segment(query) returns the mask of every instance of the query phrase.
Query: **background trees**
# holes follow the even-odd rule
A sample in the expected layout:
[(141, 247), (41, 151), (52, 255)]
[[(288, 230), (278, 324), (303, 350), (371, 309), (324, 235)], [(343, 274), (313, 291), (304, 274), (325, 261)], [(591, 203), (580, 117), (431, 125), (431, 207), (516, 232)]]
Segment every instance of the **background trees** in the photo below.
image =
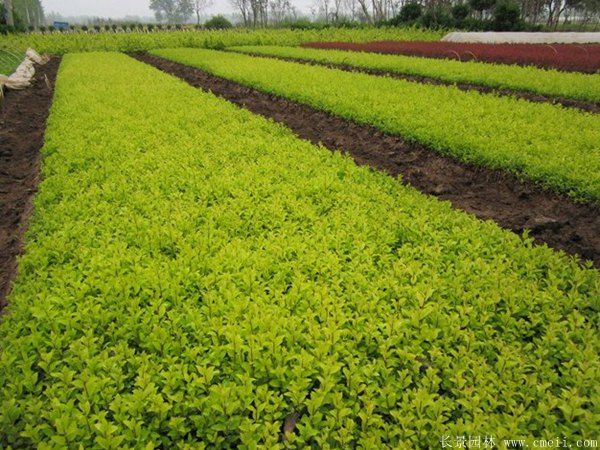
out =
[[(234, 12), (234, 16), (228, 16), (228, 21), (248, 27), (289, 26), (300, 28), (328, 26), (352, 26), (364, 24), (412, 25), (430, 27), (457, 28), (467, 30), (567, 30), (600, 31), (600, 0), (313, 0), (310, 19), (295, 7), (296, 0), (228, 0)], [(51, 14), (45, 16), (40, 0), (0, 0), (0, 32), (43, 29), (57, 19)], [(149, 0), (149, 6), (154, 11), (157, 21), (167, 26), (193, 23), (200, 25), (213, 0)], [(94, 28), (97, 33), (109, 24), (137, 22), (131, 18), (116, 22), (109, 20), (105, 23), (97, 18), (88, 18), (84, 21), (73, 22), (90, 26), (101, 25), (100, 29)]]
[(150, 8), (154, 11), (157, 21), (172, 24), (179, 24), (187, 22), (194, 12), (194, 4), (192, 0), (150, 0)]
[[(542, 30), (546, 31), (559, 30), (567, 27), (574, 30), (596, 31), (600, 29), (600, 0), (401, 0), (400, 13), (393, 19), (393, 23), (413, 23), (427, 26), (450, 27), (472, 30), (496, 30), (501, 31), (524, 30)], [(415, 18), (420, 6), (421, 14)]]
[(37, 28), (43, 25), (45, 20), (44, 13), (40, 0), (0, 0), (0, 23), (4, 25), (15, 27), (22, 30), (29, 28)]
[[(343, 24), (349, 22), (376, 23), (387, 23), (392, 25), (409, 24), (432, 27), (447, 27), (471, 30), (491, 30), (495, 29), (510, 30), (532, 30), (543, 29), (549, 31), (566, 27), (590, 31), (600, 30), (600, 0), (314, 0), (313, 15), (317, 20), (329, 24)], [(237, 2), (245, 0), (231, 0)]]
[(197, 26), (199, 26), (201, 22), (201, 17), (205, 12), (207, 8), (213, 4), (213, 0), (193, 0), (193, 8), (196, 15), (196, 17), (197, 23), (196, 21)]

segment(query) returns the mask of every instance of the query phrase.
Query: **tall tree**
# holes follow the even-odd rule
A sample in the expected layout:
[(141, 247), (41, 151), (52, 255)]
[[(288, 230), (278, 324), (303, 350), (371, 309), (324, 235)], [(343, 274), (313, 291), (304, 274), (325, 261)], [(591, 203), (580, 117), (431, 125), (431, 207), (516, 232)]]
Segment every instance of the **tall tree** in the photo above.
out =
[(205, 12), (208, 7), (212, 5), (212, 0), (194, 0), (193, 7), (194, 5), (194, 11), (196, 15), (197, 21), (197, 25), (200, 25), (201, 15)]
[(231, 5), (240, 12), (241, 16), (242, 16), (243, 22), (246, 27), (250, 25), (250, 0), (230, 0)]
[(12, 1), (13, 0), (4, 0), (5, 20), (6, 24), (9, 26), (14, 26), (13, 8)]
[(12, 9), (14, 13), (20, 20), (23, 25), (28, 26), (38, 27), (42, 25), (44, 21), (44, 12), (40, 0), (12, 0)]
[(161, 22), (174, 23), (184, 23), (191, 17), (194, 12), (194, 5), (192, 0), (150, 0), (150, 7), (154, 12), (157, 20)]

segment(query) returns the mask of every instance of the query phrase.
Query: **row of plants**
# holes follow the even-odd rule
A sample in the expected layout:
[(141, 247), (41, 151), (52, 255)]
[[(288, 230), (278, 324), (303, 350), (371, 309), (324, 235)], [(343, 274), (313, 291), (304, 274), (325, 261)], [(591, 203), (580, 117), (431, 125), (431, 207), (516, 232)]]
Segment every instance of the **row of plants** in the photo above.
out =
[(600, 44), (505, 44), (465, 43), (442, 41), (428, 41), (424, 42), (414, 41), (385, 41), (381, 42), (354, 43), (350, 42), (307, 42), (301, 46), (315, 48), (359, 51), (448, 59), (457, 59), (461, 61), (474, 61), (509, 64), (514, 64), (526, 66), (531, 65), (544, 68), (551, 68), (567, 71), (578, 71), (590, 73), (597, 73), (600, 67)]
[(279, 60), (236, 53), (199, 49), (163, 49), (152, 51), (156, 55), (199, 68), (219, 76), (312, 106), (351, 120), (375, 126), (386, 132), (428, 145), (432, 149), (472, 163), (507, 170), (578, 199), (600, 203), (600, 116), (549, 104), (533, 103), (512, 98), (462, 91), (452, 86), (436, 86)]
[(242, 46), (230, 48), (238, 52), (296, 59), (327, 64), (336, 64), (358, 68), (376, 70), (407, 75), (427, 77), (453, 83), (466, 83), (496, 88), (504, 88), (535, 93), (544, 95), (600, 102), (600, 76), (577, 73), (570, 73), (527, 67), (481, 63), (473, 61), (469, 62), (462, 62), (450, 60), (438, 60), (427, 58), (331, 50), (327, 50), (293, 47), (269, 46)]
[(42, 34), (59, 32), (60, 33), (66, 33), (93, 32), (97, 33), (106, 32), (134, 32), (138, 31), (143, 32), (178, 31), (186, 29), (190, 30), (213, 29), (224, 29), (233, 27), (232, 23), (222, 16), (214, 16), (202, 25), (185, 26), (181, 24), (158, 24), (127, 23), (119, 24), (115, 23), (111, 24), (81, 25), (71, 25), (67, 28), (58, 28), (52, 25), (48, 26), (33, 27), (29, 27), (27, 31), (34, 32), (38, 32)]
[(121, 54), (67, 54), (61, 65), (43, 152), (43, 173), (19, 271), (0, 330), (0, 446), (11, 448), (257, 448), (437, 448), (443, 435), (483, 435), (516, 438), (543, 435), (591, 438), (600, 426), (600, 416), (595, 409), (600, 383), (600, 344), (597, 315), (600, 310), (600, 275), (572, 258), (451, 208), (450, 204), (427, 197), (384, 174), (356, 166), (351, 159), (296, 138), (290, 131)]
[(438, 40), (443, 36), (444, 32), (409, 28), (366, 27), (357, 29), (345, 28), (302, 29), (264, 29), (186, 30), (163, 33), (132, 32), (128, 33), (90, 33), (16, 34), (3, 37), (0, 47), (25, 48), (31, 47), (40, 52), (61, 55), (73, 52), (106, 51), (132, 52), (149, 50), (155, 48), (180, 47), (222, 48), (238, 45), (298, 45), (303, 42), (328, 40), (358, 42), (366, 42), (376, 40)]

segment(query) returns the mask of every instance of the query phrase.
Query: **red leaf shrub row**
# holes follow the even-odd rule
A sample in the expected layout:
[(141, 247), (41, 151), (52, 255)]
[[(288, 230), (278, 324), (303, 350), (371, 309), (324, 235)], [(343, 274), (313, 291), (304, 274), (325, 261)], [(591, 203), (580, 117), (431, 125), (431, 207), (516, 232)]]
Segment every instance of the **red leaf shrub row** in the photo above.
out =
[(508, 64), (533, 65), (544, 68), (553, 68), (561, 70), (594, 73), (600, 71), (600, 44), (478, 44), (443, 42), (395, 41), (381, 41), (366, 43), (329, 42), (314, 42), (302, 44), (305, 47), (346, 50), (429, 57), (458, 59), (462, 61), (473, 60)]

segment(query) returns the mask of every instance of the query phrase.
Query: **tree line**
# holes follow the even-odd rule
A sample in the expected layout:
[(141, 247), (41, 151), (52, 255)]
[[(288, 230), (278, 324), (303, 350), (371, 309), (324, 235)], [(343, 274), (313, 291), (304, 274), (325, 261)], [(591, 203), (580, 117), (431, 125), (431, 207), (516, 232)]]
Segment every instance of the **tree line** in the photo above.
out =
[(0, 27), (11, 28), (18, 30), (23, 30), (35, 28), (42, 26), (45, 22), (44, 11), (42, 6), (40, 0), (0, 0)]
[(493, 29), (498, 27), (498, 20), (506, 22), (503, 26), (510, 29), (545, 30), (559, 29), (559, 26), (578, 24), (584, 26), (600, 23), (600, 0), (316, 0), (315, 6), (317, 14), (323, 20), (330, 23), (343, 22), (389, 23), (393, 24), (408, 23), (429, 27), (454, 27), (472, 29)]
[[(276, 25), (306, 28), (325, 25), (352, 26), (359, 24), (380, 24), (395, 25), (408, 24), (426, 27), (458, 28), (476, 30), (500, 29), (505, 30), (550, 30), (567, 28), (593, 30), (598, 29), (600, 21), (600, 0), (315, 0), (311, 8), (312, 22), (301, 15), (291, 0), (228, 0), (241, 24), (247, 27), (261, 27)], [(39, 29), (45, 25), (44, 11), (40, 0), (0, 0), (0, 31)], [(150, 7), (159, 23), (170, 24), (181, 24), (193, 22), (200, 26), (202, 18), (213, 0), (150, 0)], [(223, 16), (216, 16), (207, 24), (214, 28), (224, 28), (232, 26)]]
[[(571, 25), (578, 24), (583, 28), (600, 23), (600, 0), (314, 0), (311, 10), (313, 21), (322, 24), (344, 25), (363, 24), (386, 24), (390, 25), (409, 24), (427, 27), (438, 27), (472, 29), (539, 30), (550, 30)], [(271, 25), (286, 24), (310, 26), (308, 21), (301, 16), (291, 0), (228, 0), (242, 24), (247, 27), (262, 27)], [(150, 0), (150, 6), (159, 22), (170, 23), (188, 23), (193, 15), (199, 24), (203, 13), (210, 4), (211, 0)]]

